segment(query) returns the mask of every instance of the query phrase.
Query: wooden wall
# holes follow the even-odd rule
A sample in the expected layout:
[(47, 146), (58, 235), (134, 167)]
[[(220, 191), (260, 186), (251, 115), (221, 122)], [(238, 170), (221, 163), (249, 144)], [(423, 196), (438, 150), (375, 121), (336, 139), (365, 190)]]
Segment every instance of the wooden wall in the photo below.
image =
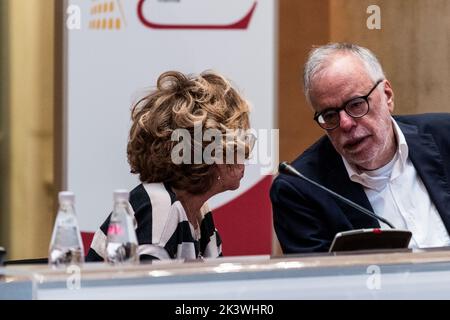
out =
[(46, 257), (55, 214), (54, 210), (53, 139), (54, 59), (54, 0), (8, 0), (9, 25), (7, 42), (9, 61), (8, 79), (9, 85), (9, 179), (7, 185), (9, 192), (9, 212), (5, 213), (7, 218), (8, 240), (5, 245), (8, 251), (8, 259), (16, 259)]

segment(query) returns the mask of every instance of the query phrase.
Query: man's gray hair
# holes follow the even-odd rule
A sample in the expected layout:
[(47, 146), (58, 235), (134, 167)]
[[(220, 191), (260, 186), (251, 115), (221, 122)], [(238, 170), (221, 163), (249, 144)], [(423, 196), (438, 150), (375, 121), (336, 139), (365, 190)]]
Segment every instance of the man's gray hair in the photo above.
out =
[(368, 49), (355, 44), (345, 43), (332, 43), (315, 48), (310, 51), (307, 62), (305, 63), (303, 76), (304, 92), (308, 103), (311, 104), (311, 99), (310, 95), (313, 78), (324, 70), (333, 55), (341, 53), (350, 53), (360, 58), (364, 64), (369, 75), (374, 82), (380, 79), (384, 79), (385, 75), (379, 62), (375, 55)]

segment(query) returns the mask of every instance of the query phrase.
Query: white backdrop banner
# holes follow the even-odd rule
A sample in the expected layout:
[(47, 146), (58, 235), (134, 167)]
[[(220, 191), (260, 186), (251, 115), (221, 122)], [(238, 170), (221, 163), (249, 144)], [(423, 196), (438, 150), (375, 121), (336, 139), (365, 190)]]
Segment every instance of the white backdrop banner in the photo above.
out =
[[(275, 82), (275, 22), (276, 8), (274, 0), (70, 0), (66, 2), (68, 23), (65, 33), (65, 80), (66, 117), (65, 144), (65, 181), (67, 189), (75, 192), (77, 199), (76, 205), (81, 230), (91, 232), (96, 230), (112, 208), (112, 193), (114, 189), (123, 188), (133, 189), (139, 182), (137, 176), (131, 174), (126, 156), (126, 148), (130, 119), (130, 107), (154, 86), (159, 75), (167, 70), (176, 70), (187, 73), (199, 73), (208, 69), (216, 70), (229, 79), (252, 105), (251, 124), (256, 131), (260, 142), (271, 141), (271, 130), (274, 124)], [(256, 164), (248, 165), (239, 190), (219, 195), (210, 200), (210, 207), (215, 208), (228, 203), (263, 179), (271, 171), (275, 156), (271, 154), (256, 154)], [(78, 18), (81, 23), (77, 29), (69, 20)]]

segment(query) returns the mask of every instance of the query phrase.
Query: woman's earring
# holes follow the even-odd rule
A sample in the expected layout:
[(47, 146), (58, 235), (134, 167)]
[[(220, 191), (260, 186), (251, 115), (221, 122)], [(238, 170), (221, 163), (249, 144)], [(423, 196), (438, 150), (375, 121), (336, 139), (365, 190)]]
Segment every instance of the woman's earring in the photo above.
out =
[(217, 178), (217, 180), (221, 180), (220, 174)]

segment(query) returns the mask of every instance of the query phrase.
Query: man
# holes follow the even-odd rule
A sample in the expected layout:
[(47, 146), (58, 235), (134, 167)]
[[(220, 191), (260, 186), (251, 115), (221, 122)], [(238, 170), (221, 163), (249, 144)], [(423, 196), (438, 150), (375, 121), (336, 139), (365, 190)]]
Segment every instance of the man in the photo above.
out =
[[(450, 116), (446, 114), (436, 114), (401, 116), (390, 116), (394, 109), (394, 92), (377, 59), (368, 49), (352, 44), (334, 43), (312, 50), (304, 69), (304, 86), (306, 98), (315, 112), (314, 119), (326, 134), (295, 160), (292, 164), (299, 172), (351, 200), (391, 222), (397, 229), (409, 229), (412, 233), (410, 247), (433, 247), (449, 245), (450, 217), (450, 190), (448, 180), (450, 173)], [(270, 194), (274, 213), (274, 227), (284, 253), (300, 253), (328, 251), (335, 234), (342, 231), (365, 228), (389, 227), (338, 200), (316, 187), (300, 179), (283, 174), (278, 176), (273, 183)]]

